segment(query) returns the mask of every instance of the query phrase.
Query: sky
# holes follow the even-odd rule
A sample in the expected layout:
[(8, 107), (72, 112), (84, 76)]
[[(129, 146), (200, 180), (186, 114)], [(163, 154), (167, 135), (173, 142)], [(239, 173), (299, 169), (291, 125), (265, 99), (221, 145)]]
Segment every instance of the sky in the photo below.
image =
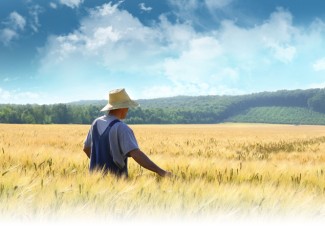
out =
[(146, 99), (184, 95), (191, 96), (214, 95), (238, 95), (269, 91), (318, 88), (325, 88), (325, 1), (321, 0), (153, 0), (132, 0), (116, 1), (94, 0), (0, 0), (0, 103), (34, 104), (48, 104), (84, 100), (107, 99), (109, 90), (125, 88), (132, 99)]

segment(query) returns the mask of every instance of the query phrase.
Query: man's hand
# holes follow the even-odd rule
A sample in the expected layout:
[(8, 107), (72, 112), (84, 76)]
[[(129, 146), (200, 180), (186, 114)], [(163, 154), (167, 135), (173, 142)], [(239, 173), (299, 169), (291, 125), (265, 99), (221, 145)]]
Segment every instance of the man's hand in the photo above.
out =
[(83, 150), (86, 154), (88, 157), (89, 158), (90, 158), (91, 150), (91, 148), (90, 147), (86, 147), (84, 146)]
[(160, 176), (165, 177), (171, 177), (172, 175), (172, 173), (167, 171), (164, 171), (166, 172), (162, 175)]

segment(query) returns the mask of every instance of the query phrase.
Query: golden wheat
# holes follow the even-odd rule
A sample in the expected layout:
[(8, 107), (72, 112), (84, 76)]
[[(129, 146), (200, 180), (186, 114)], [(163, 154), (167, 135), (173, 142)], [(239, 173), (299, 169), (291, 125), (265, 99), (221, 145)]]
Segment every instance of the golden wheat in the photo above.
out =
[(82, 151), (83, 142), (89, 127), (84, 125), (9, 125), (1, 124), (0, 129), (0, 215), (5, 216), (23, 218), (68, 216), (72, 214), (83, 216), (98, 216), (110, 218), (130, 218), (134, 216), (157, 216), (161, 215), (189, 217), (195, 216), (206, 217), (217, 215), (234, 215), (238, 216), (257, 215), (291, 215), (324, 216), (325, 188), (325, 126), (262, 125), (240, 124), (206, 125), (136, 125), (132, 126), (140, 146), (158, 165), (173, 172), (173, 178), (161, 178), (137, 165), (134, 161), (130, 159), (128, 179), (118, 179), (110, 175), (103, 176), (99, 173), (89, 175), (88, 170), (88, 159)]

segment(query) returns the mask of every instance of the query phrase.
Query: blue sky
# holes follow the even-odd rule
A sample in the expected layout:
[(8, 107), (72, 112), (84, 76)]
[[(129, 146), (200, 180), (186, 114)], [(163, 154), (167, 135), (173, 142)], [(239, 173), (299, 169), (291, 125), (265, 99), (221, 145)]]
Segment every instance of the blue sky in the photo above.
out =
[(2, 0), (0, 4), (0, 103), (35, 103), (42, 104), (94, 99), (106, 99), (109, 90), (124, 87), (133, 99), (167, 97), (181, 95), (236, 95), (267, 91), (318, 88), (325, 88), (325, 1), (321, 0), (162, 0), (133, 0), (115, 1), (93, 0)]

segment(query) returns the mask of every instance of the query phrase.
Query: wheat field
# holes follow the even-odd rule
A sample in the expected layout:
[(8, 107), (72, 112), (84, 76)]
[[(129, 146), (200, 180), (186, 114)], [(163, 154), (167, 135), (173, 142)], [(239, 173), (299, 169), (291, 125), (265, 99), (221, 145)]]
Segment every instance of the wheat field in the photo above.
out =
[(305, 126), (245, 124), (193, 125), (131, 125), (140, 147), (159, 166), (172, 172), (173, 176), (169, 178), (161, 178), (136, 164), (133, 159), (129, 159), (129, 179), (118, 179), (110, 175), (104, 176), (99, 173), (89, 175), (88, 168), (89, 160), (82, 151), (83, 141), (90, 126), (84, 125), (14, 125), (0, 124), (0, 217), (23, 219), (38, 218), (54, 218), (70, 216), (112, 218), (155, 217), (208, 218), (216, 216), (244, 217), (251, 216), (286, 216), (325, 217), (325, 126)]

